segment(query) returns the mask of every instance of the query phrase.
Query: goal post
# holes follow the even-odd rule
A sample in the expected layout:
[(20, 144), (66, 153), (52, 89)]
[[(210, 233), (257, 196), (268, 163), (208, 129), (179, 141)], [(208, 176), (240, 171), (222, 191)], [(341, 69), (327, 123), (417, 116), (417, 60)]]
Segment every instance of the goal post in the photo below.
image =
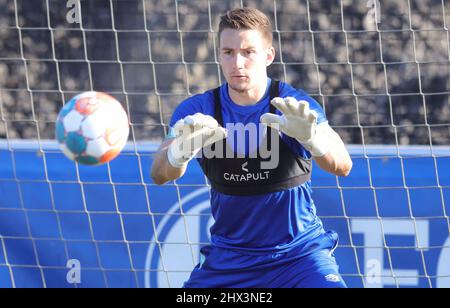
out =
[[(218, 62), (217, 26), (220, 15), (233, 7), (252, 6), (266, 12), (273, 22), (276, 59), (269, 69), (269, 75), (306, 91), (321, 104), (332, 127), (341, 135), (353, 158), (354, 167), (349, 177), (339, 178), (314, 168), (312, 183), (317, 211), (326, 228), (338, 231), (341, 243), (335, 252), (344, 278), (350, 287), (450, 287), (450, 281), (450, 110), (450, 2), (443, 0), (410, 0), (388, 1), (366, 0), (95, 0), (0, 0), (0, 195), (0, 287), (180, 287), (199, 260), (199, 248), (209, 242), (209, 228), (213, 222), (209, 205), (209, 186), (197, 163), (193, 161), (183, 178), (160, 187), (149, 178), (153, 155), (166, 135), (172, 112), (182, 100), (215, 87), (224, 82)], [(127, 147), (117, 159), (100, 167), (86, 167), (67, 160), (57, 146), (54, 133), (56, 117), (61, 107), (72, 97), (84, 91), (105, 91), (120, 101), (129, 115), (131, 132)]]

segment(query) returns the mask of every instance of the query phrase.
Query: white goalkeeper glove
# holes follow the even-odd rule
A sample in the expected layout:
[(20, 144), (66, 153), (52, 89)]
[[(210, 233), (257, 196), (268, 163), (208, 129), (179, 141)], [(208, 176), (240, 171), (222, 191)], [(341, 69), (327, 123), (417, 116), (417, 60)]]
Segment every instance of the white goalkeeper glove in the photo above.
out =
[(270, 103), (283, 113), (281, 116), (270, 113), (263, 114), (260, 120), (262, 123), (279, 130), (285, 134), (297, 140), (315, 157), (323, 157), (329, 150), (326, 131), (327, 124), (323, 125), (317, 125), (318, 114), (314, 110), (310, 110), (309, 103), (306, 101), (298, 101), (294, 98), (290, 97), (284, 98), (276, 97)]
[(194, 158), (203, 147), (210, 145), (227, 137), (227, 131), (222, 127), (220, 127), (217, 121), (213, 117), (199, 113), (196, 114), (188, 116), (176, 122), (173, 128), (176, 138), (170, 145), (168, 149), (168, 160), (171, 165), (176, 168), (182, 168), (186, 166), (190, 160)]

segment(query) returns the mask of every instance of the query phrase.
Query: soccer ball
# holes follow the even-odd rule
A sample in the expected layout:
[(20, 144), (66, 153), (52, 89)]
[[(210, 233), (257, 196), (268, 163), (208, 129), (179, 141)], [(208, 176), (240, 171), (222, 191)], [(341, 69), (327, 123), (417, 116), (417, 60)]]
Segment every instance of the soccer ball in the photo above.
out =
[(124, 147), (128, 139), (129, 131), (129, 124), (127, 114), (119, 102), (115, 99), (107, 94), (99, 92), (85, 92), (73, 98), (63, 106), (59, 114), (56, 123), (56, 136), (59, 144), (64, 154), (70, 159), (84, 165), (100, 165), (108, 162), (117, 157)]

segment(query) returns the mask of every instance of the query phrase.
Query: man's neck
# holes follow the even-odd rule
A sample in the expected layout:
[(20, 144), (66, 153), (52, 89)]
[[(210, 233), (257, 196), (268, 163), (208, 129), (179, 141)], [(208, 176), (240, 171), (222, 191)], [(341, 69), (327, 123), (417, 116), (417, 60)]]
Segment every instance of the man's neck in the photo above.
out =
[(241, 92), (231, 89), (228, 85), (228, 89), (229, 95), (233, 102), (237, 104), (238, 105), (245, 106), (249, 106), (257, 104), (263, 97), (266, 92), (267, 88), (267, 79), (264, 79), (266, 80), (260, 82), (259, 86), (256, 87), (248, 91)]

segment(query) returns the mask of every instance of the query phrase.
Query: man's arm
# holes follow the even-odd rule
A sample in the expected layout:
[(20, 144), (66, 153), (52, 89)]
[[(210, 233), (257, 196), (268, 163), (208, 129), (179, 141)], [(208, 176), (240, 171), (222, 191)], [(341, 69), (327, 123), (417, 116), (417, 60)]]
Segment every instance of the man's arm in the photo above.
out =
[(175, 138), (171, 138), (165, 140), (161, 145), (155, 155), (151, 171), (151, 176), (156, 185), (162, 185), (170, 181), (175, 180), (181, 177), (186, 173), (187, 165), (177, 168), (173, 167), (169, 162), (167, 152), (170, 145), (174, 142)]
[(321, 157), (314, 157), (315, 161), (321, 169), (337, 176), (348, 176), (352, 168), (353, 164), (350, 156), (342, 140), (338, 134), (330, 127), (327, 134), (327, 138), (329, 143), (329, 150), (326, 154)]
[(163, 142), (155, 156), (152, 168), (151, 175), (156, 184), (161, 185), (169, 181), (177, 179), (184, 175), (189, 161), (193, 159), (202, 148), (223, 139), (227, 136), (226, 130), (220, 126), (213, 117), (199, 113), (197, 113), (179, 120), (174, 124), (173, 130), (175, 137), (167, 140)]

